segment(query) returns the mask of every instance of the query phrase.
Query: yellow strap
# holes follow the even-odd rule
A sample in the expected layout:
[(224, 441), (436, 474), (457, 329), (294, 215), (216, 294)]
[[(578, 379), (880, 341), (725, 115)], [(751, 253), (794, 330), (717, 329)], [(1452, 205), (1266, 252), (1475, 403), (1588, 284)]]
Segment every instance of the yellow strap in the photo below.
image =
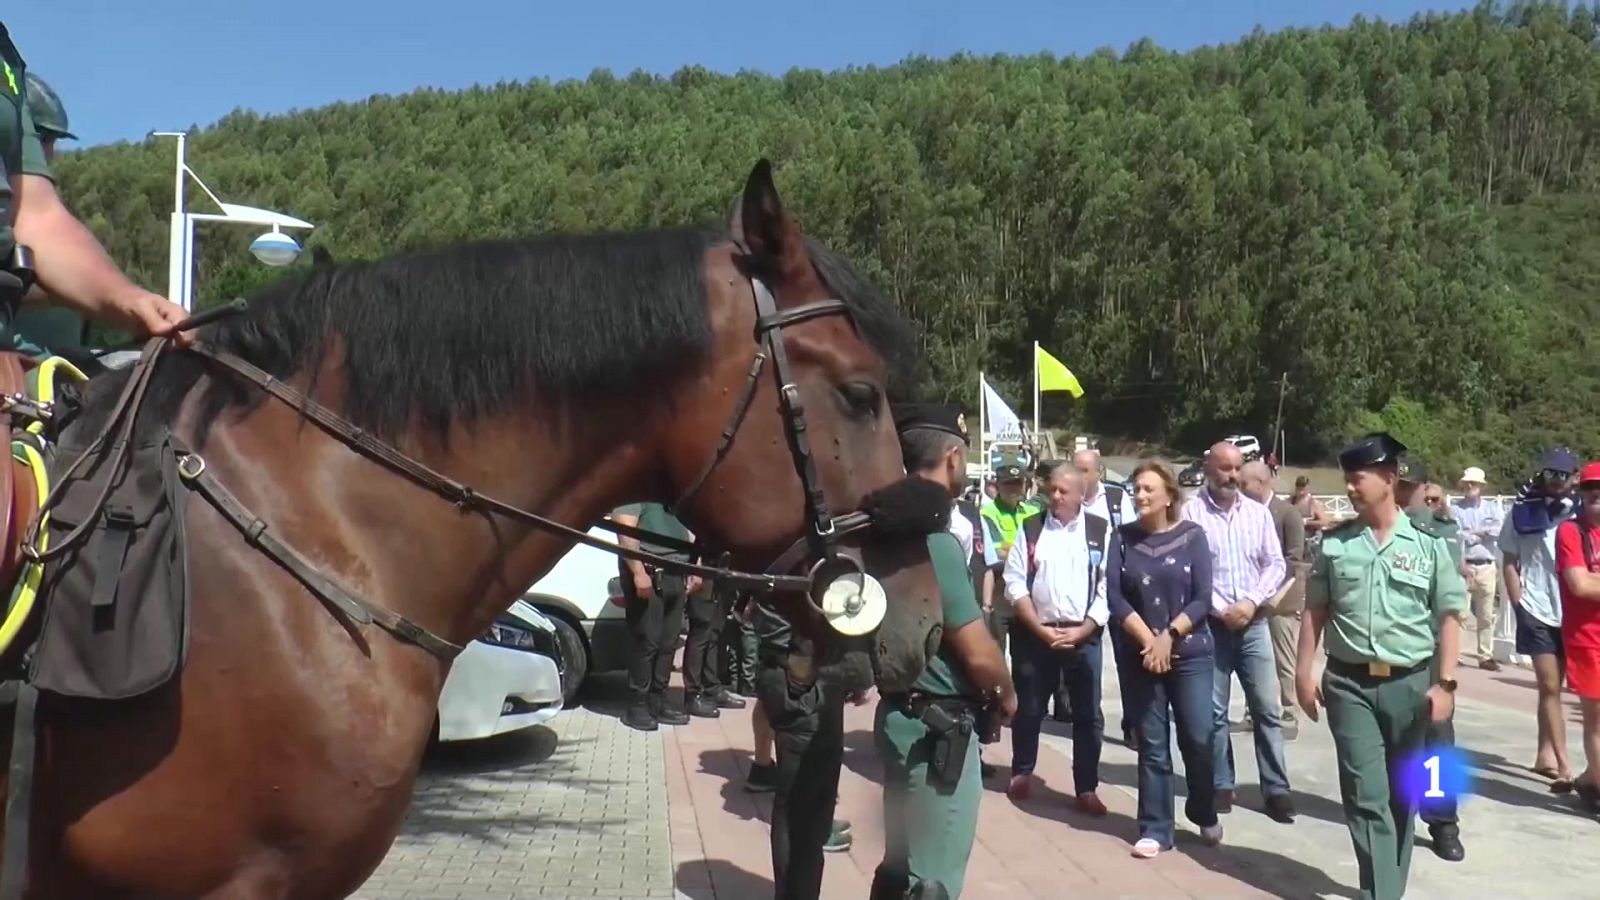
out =
[[(8, 649), (28, 619), (36, 601), (44, 572), (43, 564), (28, 562), (23, 565), (23, 572), (12, 592), (12, 602), (3, 622), (0, 622), (0, 653)], [(26, 466), (33, 475), (37, 490), (37, 501), (41, 504), (49, 492), (49, 479), (44, 459), (34, 447), (21, 441), (13, 441), (12, 455)], [(41, 513), (38, 541), (40, 550), (46, 549), (48, 539), (48, 513)]]
[[(59, 370), (81, 383), (89, 380), (87, 375), (65, 358), (58, 356), (50, 356), (40, 364), (36, 375), (35, 400), (42, 404), (54, 403), (55, 397), (55, 379)], [(43, 432), (44, 425), (43, 421), (35, 421), (26, 427), (26, 432), (37, 435)]]

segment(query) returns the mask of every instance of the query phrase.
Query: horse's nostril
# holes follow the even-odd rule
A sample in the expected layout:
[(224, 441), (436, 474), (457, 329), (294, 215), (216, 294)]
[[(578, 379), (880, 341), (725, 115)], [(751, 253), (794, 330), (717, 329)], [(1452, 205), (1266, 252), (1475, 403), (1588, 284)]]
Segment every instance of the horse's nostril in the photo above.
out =
[(925, 649), (925, 659), (932, 660), (939, 650), (942, 643), (942, 637), (943, 627), (941, 623), (934, 623), (928, 634)]

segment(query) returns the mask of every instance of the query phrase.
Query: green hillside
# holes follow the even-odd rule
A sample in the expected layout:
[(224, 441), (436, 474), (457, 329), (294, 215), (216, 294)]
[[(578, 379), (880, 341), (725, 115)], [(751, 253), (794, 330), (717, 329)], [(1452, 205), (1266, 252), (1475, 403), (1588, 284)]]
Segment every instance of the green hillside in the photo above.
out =
[[(1235, 44), (1176, 55), (1146, 43), (1083, 58), (1021, 57), (911, 59), (896, 67), (723, 76), (690, 67), (667, 78), (597, 72), (584, 82), (502, 84), (455, 94), (427, 90), (268, 118), (240, 112), (195, 133), (191, 162), (224, 196), (291, 211), (320, 225), (313, 240), (345, 259), (476, 236), (656, 225), (719, 218), (757, 157), (775, 160), (780, 188), (807, 230), (856, 256), (923, 326), (931, 390), (974, 404), (979, 367), (1025, 409), (1034, 339), (1072, 366), (1090, 394), (1080, 405), (1051, 395), (1044, 416), (1052, 424), (1194, 447), (1235, 426), (1269, 434), (1281, 374), (1288, 374), (1285, 422), (1291, 447), (1326, 452), (1356, 429), (1386, 424), (1444, 467), (1472, 457), (1509, 476), (1547, 439), (1600, 453), (1600, 433), (1582, 421), (1597, 379), (1585, 332), (1596, 297), (1595, 197), (1600, 188), (1600, 70), (1593, 5), (1520, 4), (1383, 24), (1253, 35)], [(149, 142), (74, 153), (57, 166), (71, 203), (142, 282), (165, 285), (171, 144)], [(243, 253), (250, 234), (202, 233), (199, 284), (206, 301), (217, 301), (272, 275)]]

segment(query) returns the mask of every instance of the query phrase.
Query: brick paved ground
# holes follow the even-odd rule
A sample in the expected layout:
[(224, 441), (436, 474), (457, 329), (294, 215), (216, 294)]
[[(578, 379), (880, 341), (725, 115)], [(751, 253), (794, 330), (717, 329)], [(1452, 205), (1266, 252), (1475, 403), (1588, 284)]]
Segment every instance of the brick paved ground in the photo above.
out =
[[(1179, 781), (1179, 848), (1152, 861), (1135, 860), (1129, 851), (1136, 834), (1136, 759), (1131, 751), (1108, 741), (1103, 754), (1101, 796), (1111, 811), (1105, 819), (1089, 819), (1070, 809), (1070, 746), (1064, 726), (1047, 723), (1038, 769), (1043, 783), (1020, 808), (1003, 795), (1010, 734), (984, 754), (1002, 769), (986, 791), (963, 898), (1115, 898), (1354, 897), (1358, 874), (1339, 802), (1332, 744), (1324, 722), (1303, 724), (1301, 737), (1287, 746), (1291, 780), (1300, 815), (1295, 825), (1278, 825), (1259, 811), (1261, 804), (1251, 736), (1233, 736), (1240, 791), (1234, 812), (1223, 819), (1227, 835), (1222, 848), (1206, 848), (1180, 813), (1184, 788)], [(1532, 676), (1521, 669), (1489, 674), (1463, 665), (1457, 724), (1458, 742), (1474, 764), (1475, 795), (1464, 800), (1460, 814), (1468, 861), (1448, 864), (1430, 854), (1424, 829), (1415, 851), (1407, 898), (1591, 898), (1599, 895), (1600, 857), (1592, 853), (1598, 825), (1526, 770), (1533, 754)], [(725, 712), (717, 721), (699, 720), (665, 734), (673, 854), (678, 890), (692, 900), (744, 900), (771, 897), (768, 827), (770, 797), (741, 790), (753, 746), (748, 711)], [(838, 815), (853, 822), (854, 845), (849, 854), (829, 855), (822, 898), (863, 898), (882, 853), (880, 770), (871, 743), (871, 707), (847, 710), (847, 744)], [(1109, 732), (1121, 716), (1109, 666), (1104, 702)], [(1575, 715), (1567, 735), (1575, 767), (1583, 765)], [(1242, 713), (1240, 693), (1235, 689), (1235, 719)]]
[[(627, 730), (615, 719), (617, 686), (604, 680), (589, 691), (591, 707), (566, 711), (547, 727), (474, 745), (447, 745), (430, 758), (402, 834), (384, 864), (356, 896), (364, 898), (687, 898), (691, 900), (763, 900), (771, 895), (767, 821), (771, 798), (742, 791), (752, 746), (748, 709), (646, 735)], [(1029, 804), (1014, 806), (1002, 793), (1007, 741), (984, 751), (1003, 770), (984, 797), (964, 898), (1088, 897), (1354, 897), (1355, 867), (1337, 796), (1336, 772), (1326, 726), (1306, 724), (1287, 752), (1300, 820), (1290, 827), (1262, 815), (1250, 737), (1233, 736), (1241, 790), (1223, 848), (1204, 848), (1180, 813), (1179, 850), (1148, 862), (1131, 859), (1137, 772), (1132, 752), (1108, 742), (1103, 757), (1101, 795), (1112, 812), (1102, 820), (1087, 819), (1070, 810), (1070, 745), (1060, 727), (1049, 722), (1039, 765), (1042, 784)], [(1436, 860), (1419, 839), (1407, 898), (1594, 898), (1600, 860), (1592, 851), (1597, 825), (1529, 773), (1533, 731), (1531, 675), (1519, 669), (1487, 674), (1463, 666), (1457, 738), (1475, 765), (1476, 791), (1461, 808), (1468, 861), (1453, 865)], [(850, 710), (838, 815), (853, 821), (854, 848), (829, 858), (822, 898), (862, 898), (882, 852), (879, 769), (870, 738), (871, 707)], [(1111, 732), (1119, 716), (1114, 682), (1107, 678), (1105, 709)], [(1575, 766), (1583, 760), (1574, 718), (1568, 736)]]
[(608, 709), (569, 709), (544, 726), (482, 742), (441, 745), (427, 762), (403, 830), (383, 864), (355, 896), (375, 900), (438, 898), (595, 898), (669, 900), (674, 896), (660, 735), (640, 734), (624, 727)]

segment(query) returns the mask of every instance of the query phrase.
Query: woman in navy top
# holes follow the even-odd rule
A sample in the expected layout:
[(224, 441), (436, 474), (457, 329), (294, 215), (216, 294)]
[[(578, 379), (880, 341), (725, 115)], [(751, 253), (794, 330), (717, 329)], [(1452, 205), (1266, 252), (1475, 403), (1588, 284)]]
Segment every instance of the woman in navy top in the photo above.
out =
[(1111, 628), (1122, 628), (1139, 654), (1119, 661), (1119, 676), (1126, 688), (1139, 745), (1138, 839), (1132, 854), (1147, 859), (1174, 845), (1174, 795), (1169, 723), (1174, 723), (1189, 785), (1184, 815), (1201, 829), (1202, 838), (1213, 846), (1223, 838), (1215, 804), (1213, 751), (1213, 642), (1208, 623), (1212, 586), (1212, 559), (1204, 531), (1199, 525), (1179, 518), (1182, 496), (1172, 472), (1158, 463), (1144, 463), (1133, 474), (1133, 503), (1139, 519), (1121, 526), (1111, 540), (1105, 569)]

